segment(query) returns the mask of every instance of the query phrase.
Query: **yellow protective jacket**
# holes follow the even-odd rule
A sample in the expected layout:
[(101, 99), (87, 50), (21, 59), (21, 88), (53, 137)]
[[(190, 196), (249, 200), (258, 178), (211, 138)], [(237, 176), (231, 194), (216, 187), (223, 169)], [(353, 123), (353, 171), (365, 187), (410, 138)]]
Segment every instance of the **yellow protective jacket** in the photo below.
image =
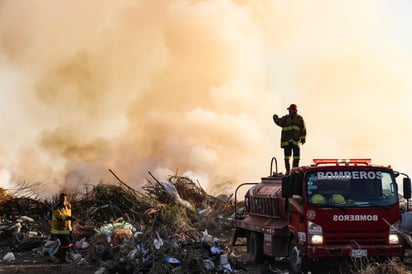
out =
[(66, 206), (64, 205), (58, 205), (54, 210), (52, 214), (52, 220), (51, 233), (53, 234), (62, 235), (66, 235), (70, 234), (72, 230), (71, 217), (71, 205)]
[(303, 117), (297, 114), (293, 117), (290, 115), (286, 115), (282, 117), (273, 116), (274, 123), (281, 127), (282, 127), (281, 140), (281, 149), (289, 145), (299, 145), (302, 141), (306, 143), (306, 129)]

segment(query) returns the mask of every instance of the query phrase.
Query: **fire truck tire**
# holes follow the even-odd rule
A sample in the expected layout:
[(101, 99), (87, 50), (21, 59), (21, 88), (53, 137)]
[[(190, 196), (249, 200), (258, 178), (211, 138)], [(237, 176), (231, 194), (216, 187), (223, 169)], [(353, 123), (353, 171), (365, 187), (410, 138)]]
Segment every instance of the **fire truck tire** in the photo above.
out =
[(251, 233), (248, 239), (248, 248), (249, 260), (253, 263), (261, 263), (264, 261), (263, 246), (263, 236), (261, 233), (251, 232)]
[(307, 269), (308, 259), (304, 256), (302, 254), (298, 247), (298, 246), (297, 242), (295, 238), (292, 238), (289, 245), (289, 263), (290, 273), (296, 274), (299, 273), (306, 273)]

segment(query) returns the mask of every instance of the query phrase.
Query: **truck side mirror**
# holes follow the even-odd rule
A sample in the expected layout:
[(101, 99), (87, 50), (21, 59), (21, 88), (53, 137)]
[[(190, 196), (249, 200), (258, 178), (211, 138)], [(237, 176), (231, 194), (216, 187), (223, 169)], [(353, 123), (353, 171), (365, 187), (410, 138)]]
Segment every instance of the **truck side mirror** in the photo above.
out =
[(282, 178), (282, 197), (284, 198), (288, 198), (292, 197), (291, 181), (289, 176), (286, 176)]
[(302, 178), (302, 174), (296, 174), (296, 173), (292, 175), (292, 179), (293, 195), (297, 195), (302, 196), (302, 187), (301, 182)]
[(403, 177), (403, 194), (404, 198), (408, 200), (409, 199), (411, 198), (411, 179), (409, 177), (405, 177), (404, 179)]

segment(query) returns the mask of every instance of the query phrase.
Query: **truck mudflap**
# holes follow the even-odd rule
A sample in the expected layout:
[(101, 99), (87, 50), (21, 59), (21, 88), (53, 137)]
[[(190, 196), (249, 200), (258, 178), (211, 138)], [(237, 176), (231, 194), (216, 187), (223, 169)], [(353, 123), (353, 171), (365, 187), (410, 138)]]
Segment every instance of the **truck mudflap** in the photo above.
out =
[(311, 259), (332, 258), (341, 257), (339, 258), (348, 257), (354, 258), (367, 257), (401, 257), (403, 254), (403, 249), (402, 245), (371, 245), (365, 246), (361, 245), (357, 246), (351, 245), (346, 245), (344, 246), (341, 245), (337, 246), (309, 246), (307, 249), (307, 257)]

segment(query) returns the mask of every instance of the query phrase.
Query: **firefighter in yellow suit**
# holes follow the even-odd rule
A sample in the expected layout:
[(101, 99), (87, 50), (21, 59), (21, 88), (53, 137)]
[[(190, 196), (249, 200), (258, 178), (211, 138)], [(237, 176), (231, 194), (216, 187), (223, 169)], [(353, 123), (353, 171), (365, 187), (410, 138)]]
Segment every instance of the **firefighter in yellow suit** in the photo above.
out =
[(60, 239), (61, 245), (55, 256), (62, 261), (67, 261), (66, 256), (67, 251), (73, 246), (74, 242), (72, 228), (72, 219), (71, 205), (66, 194), (62, 192), (59, 197), (59, 201), (57, 205), (54, 209), (52, 215), (51, 231), (52, 239), (55, 240)]
[(297, 108), (296, 104), (291, 104), (287, 109), (290, 113), (281, 117), (275, 114), (273, 116), (273, 120), (276, 125), (282, 127), (281, 140), (281, 146), (284, 150), (284, 158), (285, 162), (286, 174), (288, 175), (290, 171), (290, 161), (289, 163), (293, 151), (293, 161), (292, 166), (296, 168), (299, 164), (300, 156), (300, 145), (305, 144), (306, 140), (306, 128), (304, 120), (302, 116), (297, 113)]

